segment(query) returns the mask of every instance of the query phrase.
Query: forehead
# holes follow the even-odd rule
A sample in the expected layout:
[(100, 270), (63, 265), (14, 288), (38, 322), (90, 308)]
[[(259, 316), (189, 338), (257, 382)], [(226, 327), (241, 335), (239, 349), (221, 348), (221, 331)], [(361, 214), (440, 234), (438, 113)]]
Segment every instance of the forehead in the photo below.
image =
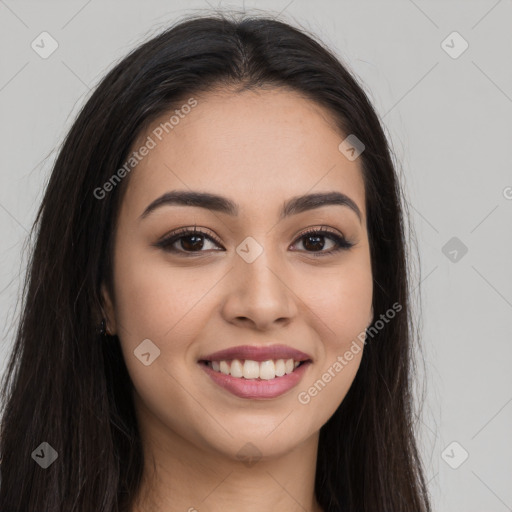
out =
[[(152, 147), (131, 172), (124, 201), (134, 216), (139, 215), (149, 203), (162, 194), (174, 190), (197, 190), (227, 196), (240, 205), (242, 212), (275, 211), (287, 197), (320, 191), (334, 190), (347, 194), (356, 202), (365, 218), (364, 187), (359, 160), (350, 161), (339, 151), (338, 146), (345, 136), (337, 127), (329, 111), (295, 92), (285, 89), (236, 92), (220, 91), (193, 95), (154, 121), (138, 138), (132, 149), (136, 150), (145, 144)], [(186, 104), (195, 106), (188, 108), (179, 108)]]

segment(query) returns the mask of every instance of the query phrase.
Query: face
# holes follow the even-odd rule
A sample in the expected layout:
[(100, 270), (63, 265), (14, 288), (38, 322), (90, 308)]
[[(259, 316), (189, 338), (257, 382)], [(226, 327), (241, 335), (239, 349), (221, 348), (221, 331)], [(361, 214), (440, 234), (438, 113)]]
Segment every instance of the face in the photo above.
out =
[[(277, 456), (295, 448), (315, 436), (343, 400), (357, 372), (362, 354), (361, 334), (372, 320), (372, 273), (366, 224), (365, 193), (359, 158), (351, 162), (337, 148), (345, 136), (337, 130), (327, 111), (296, 93), (282, 89), (240, 93), (218, 92), (194, 96), (197, 105), (184, 110), (163, 130), (174, 111), (157, 119), (133, 146), (134, 152), (144, 144), (151, 148), (131, 172), (115, 232), (113, 297), (102, 288), (107, 307), (108, 330), (119, 336), (126, 364), (135, 388), (135, 403), (142, 430), (162, 443), (177, 437), (204, 451), (234, 458), (248, 441), (267, 457)], [(230, 211), (220, 199), (206, 206), (154, 201), (169, 192), (201, 192), (223, 197), (232, 204)], [(312, 194), (330, 194), (326, 199), (290, 204), (295, 198)], [(221, 355), (214, 354), (229, 349), (236, 351)]]

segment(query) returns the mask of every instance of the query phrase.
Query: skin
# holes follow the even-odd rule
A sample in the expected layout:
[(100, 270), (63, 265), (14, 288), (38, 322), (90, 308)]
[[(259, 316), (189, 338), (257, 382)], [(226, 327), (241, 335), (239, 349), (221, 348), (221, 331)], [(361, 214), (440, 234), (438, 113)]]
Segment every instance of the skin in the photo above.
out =
[[(299, 403), (298, 392), (305, 391), (344, 353), (372, 321), (372, 273), (366, 222), (365, 193), (360, 160), (350, 161), (337, 149), (344, 136), (336, 127), (328, 111), (287, 88), (236, 93), (224, 90), (194, 96), (199, 103), (132, 171), (119, 215), (114, 248), (114, 293), (111, 297), (103, 286), (108, 331), (119, 336), (126, 364), (135, 388), (134, 398), (146, 460), (142, 487), (134, 511), (302, 511), (321, 511), (313, 493), (319, 431), (345, 397), (359, 366), (362, 350), (307, 404)], [(309, 354), (313, 360), (299, 385), (280, 397), (264, 400), (238, 398), (214, 383), (198, 364), (199, 356), (243, 344), (263, 346), (277, 343), (288, 345)], [(198, 207), (166, 205), (139, 219), (146, 206), (163, 193), (178, 189), (204, 191), (224, 195), (240, 205), (238, 218)], [(322, 206), (279, 221), (278, 214), (284, 201), (305, 193), (337, 191), (348, 195), (361, 209), (362, 221), (347, 207), (336, 205)], [(215, 242), (205, 239), (203, 248), (189, 257), (153, 246), (164, 236), (183, 227), (195, 226), (221, 240), (223, 252)], [(323, 248), (310, 248), (301, 234), (309, 228), (327, 226), (354, 244), (352, 248), (316, 258), (314, 254), (334, 248), (336, 243), (325, 236)], [(249, 264), (235, 252), (238, 245), (250, 235), (263, 247), (262, 255)], [(147, 367), (132, 353), (144, 339), (150, 339), (160, 350), (160, 356)], [(250, 441), (262, 457), (251, 466), (239, 460), (236, 453)], [(172, 112), (155, 121), (133, 146), (138, 147)], [(183, 252), (192, 244), (179, 241), (173, 246)]]

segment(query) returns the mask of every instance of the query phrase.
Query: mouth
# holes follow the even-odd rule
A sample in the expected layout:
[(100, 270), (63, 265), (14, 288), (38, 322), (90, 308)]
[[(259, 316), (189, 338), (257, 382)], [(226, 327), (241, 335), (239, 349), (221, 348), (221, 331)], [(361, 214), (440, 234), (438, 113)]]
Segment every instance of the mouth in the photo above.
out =
[(261, 362), (249, 359), (243, 360), (236, 359), (230, 360), (212, 360), (214, 361), (204, 360), (198, 362), (205, 365), (215, 372), (230, 376), (234, 378), (250, 380), (262, 380), (269, 381), (280, 378), (293, 372), (299, 367), (312, 361), (308, 360), (298, 361), (292, 358), (288, 359), (266, 360)]
[(275, 398), (282, 395), (297, 385), (313, 361), (309, 355), (281, 344), (268, 347), (241, 346), (220, 351), (205, 357), (201, 357), (198, 361), (201, 368), (207, 373), (214, 383), (240, 398), (257, 399), (266, 399)]
[[(199, 365), (210, 378), (213, 383), (226, 391), (239, 398), (259, 400), (266, 399), (274, 399), (284, 395), (299, 384), (307, 370), (312, 363), (311, 361), (295, 361), (291, 360), (294, 368), (290, 371), (290, 363), (288, 363), (288, 373), (286, 373), (286, 361), (284, 362), (285, 372), (281, 377), (274, 374), (272, 378), (272, 364), (275, 368), (277, 362), (277, 372), (281, 374), (282, 366), (278, 361), (264, 361), (260, 363), (252, 360), (246, 360), (237, 362), (224, 360), (218, 361), (200, 361)], [(237, 374), (242, 366), (242, 377), (234, 377), (231, 372)], [(245, 375), (255, 378), (245, 378), (243, 371), (247, 366), (249, 372)], [(213, 369), (215, 362), (220, 366), (218, 371)], [(262, 379), (260, 372), (256, 378), (256, 371), (263, 372)], [(221, 366), (227, 373), (220, 371)]]

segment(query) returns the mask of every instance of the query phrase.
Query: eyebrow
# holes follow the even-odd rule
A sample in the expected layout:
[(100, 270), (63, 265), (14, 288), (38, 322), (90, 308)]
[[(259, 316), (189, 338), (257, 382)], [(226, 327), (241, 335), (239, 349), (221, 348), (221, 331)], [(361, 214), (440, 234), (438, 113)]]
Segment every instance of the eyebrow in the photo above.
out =
[[(225, 197), (211, 193), (192, 191), (183, 191), (175, 190), (162, 195), (149, 204), (140, 217), (140, 219), (144, 219), (152, 212), (165, 205), (191, 206), (204, 208), (226, 214), (232, 216), (237, 216), (239, 212), (239, 208), (237, 204), (231, 200)], [(357, 216), (360, 222), (362, 222), (362, 215), (360, 210), (356, 203), (349, 197), (343, 193), (332, 191), (333, 192), (317, 193), (297, 196), (285, 201), (281, 210), (280, 215), (281, 220), (287, 217), (310, 210), (331, 205), (337, 205), (347, 207), (353, 211)]]

